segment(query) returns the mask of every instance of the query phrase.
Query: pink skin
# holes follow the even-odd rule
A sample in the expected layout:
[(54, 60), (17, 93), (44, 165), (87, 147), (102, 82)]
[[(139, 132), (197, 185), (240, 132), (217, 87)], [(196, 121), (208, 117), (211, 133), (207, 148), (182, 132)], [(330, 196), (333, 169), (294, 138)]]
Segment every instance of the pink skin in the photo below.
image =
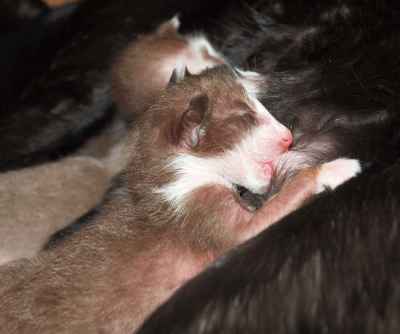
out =
[(266, 177), (271, 178), (274, 171), (274, 163), (271, 161), (267, 161), (263, 163), (263, 167), (264, 173)]
[(275, 170), (277, 164), (282, 155), (288, 152), (293, 142), (293, 137), (290, 130), (288, 129), (271, 116), (269, 120), (268, 118), (269, 123), (264, 131), (270, 133), (269, 137), (265, 142), (265, 146), (267, 147), (266, 154), (263, 159), (258, 162), (262, 170), (263, 178), (269, 183)]
[(283, 134), (281, 140), (280, 138), (280, 143), (284, 148), (288, 150), (292, 144), (293, 142), (293, 137), (290, 131), (290, 130), (286, 129), (288, 130)]
[(249, 97), (252, 103), (259, 116), (260, 126), (262, 133), (258, 133), (262, 138), (263, 144), (259, 147), (266, 147), (265, 152), (259, 152), (258, 149), (254, 151), (255, 156), (258, 156), (262, 153), (264, 157), (260, 160), (256, 158), (262, 170), (263, 178), (269, 183), (274, 171), (277, 162), (281, 156), (289, 150), (293, 141), (293, 137), (291, 131), (272, 116), (259, 100), (253, 97)]
[(280, 157), (284, 153), (288, 152), (293, 142), (293, 138), (292, 133), (287, 128), (282, 135), (282, 136), (279, 141), (279, 145), (281, 146), (283, 151), (279, 157), (273, 161), (266, 161), (264, 164), (264, 169), (266, 174), (270, 176), (273, 174), (276, 167), (277, 161)]
[(293, 138), (291, 133), (290, 130), (286, 129), (282, 135), (282, 137), (278, 140), (278, 144), (282, 149), (282, 153), (276, 158), (277, 159), (264, 161), (261, 163), (263, 167), (265, 175), (270, 178), (271, 178), (276, 166), (277, 161), (280, 157), (283, 154), (287, 152), (290, 148), (293, 142)]

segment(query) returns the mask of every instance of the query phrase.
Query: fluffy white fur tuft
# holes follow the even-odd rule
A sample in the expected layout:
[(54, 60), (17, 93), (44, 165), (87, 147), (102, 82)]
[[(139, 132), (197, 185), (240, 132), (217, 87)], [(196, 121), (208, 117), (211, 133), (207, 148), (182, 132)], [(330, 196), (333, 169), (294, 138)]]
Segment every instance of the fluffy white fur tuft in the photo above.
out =
[(260, 96), (262, 92), (261, 89), (262, 86), (263, 88), (264, 78), (261, 74), (251, 71), (244, 71), (237, 68), (235, 68), (235, 70), (238, 74), (238, 80), (242, 85), (245, 89), (247, 93), (250, 97), (256, 98)]
[(218, 171), (218, 163), (216, 163), (215, 158), (204, 158), (198, 157), (188, 154), (181, 154), (174, 158), (166, 167), (171, 170), (176, 174), (176, 180), (165, 186), (155, 191), (163, 196), (164, 199), (172, 204), (178, 212), (182, 212), (187, 198), (193, 191), (207, 185), (218, 184), (229, 188), (233, 187), (230, 183), (222, 177)]

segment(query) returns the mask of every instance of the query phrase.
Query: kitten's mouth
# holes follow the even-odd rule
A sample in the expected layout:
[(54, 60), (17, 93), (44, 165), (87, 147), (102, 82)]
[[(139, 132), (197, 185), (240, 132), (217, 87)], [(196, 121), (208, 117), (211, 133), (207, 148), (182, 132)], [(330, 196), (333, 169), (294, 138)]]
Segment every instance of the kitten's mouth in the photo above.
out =
[(241, 206), (247, 210), (248, 211), (253, 212), (262, 207), (263, 204), (265, 200), (265, 195), (260, 194), (256, 194), (252, 192), (248, 189), (240, 185), (234, 184), (234, 188), (237, 194), (238, 200)]
[(263, 171), (265, 175), (271, 177), (274, 173), (275, 168), (274, 163), (274, 162), (270, 160), (268, 161), (264, 161), (262, 164)]
[(278, 159), (272, 160), (262, 161), (261, 165), (263, 169), (264, 175), (270, 178), (270, 181), (264, 192), (260, 194), (255, 193), (243, 186), (238, 184), (233, 184), (235, 192), (236, 192), (238, 201), (241, 206), (248, 211), (253, 212), (257, 210), (262, 207), (264, 203), (271, 195), (274, 190), (274, 180), (279, 172), (279, 167), (283, 160), (284, 162), (287, 154), (282, 154)]

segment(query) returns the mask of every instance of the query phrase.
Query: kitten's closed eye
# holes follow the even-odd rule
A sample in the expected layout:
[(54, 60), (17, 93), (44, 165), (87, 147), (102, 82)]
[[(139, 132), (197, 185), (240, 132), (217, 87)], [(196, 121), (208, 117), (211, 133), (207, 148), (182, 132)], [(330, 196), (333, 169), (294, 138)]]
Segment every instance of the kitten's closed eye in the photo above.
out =
[(264, 197), (261, 195), (255, 194), (250, 191), (246, 188), (242, 186), (238, 185), (234, 185), (240, 201), (243, 206), (248, 210), (253, 212), (262, 207), (262, 206), (264, 202)]

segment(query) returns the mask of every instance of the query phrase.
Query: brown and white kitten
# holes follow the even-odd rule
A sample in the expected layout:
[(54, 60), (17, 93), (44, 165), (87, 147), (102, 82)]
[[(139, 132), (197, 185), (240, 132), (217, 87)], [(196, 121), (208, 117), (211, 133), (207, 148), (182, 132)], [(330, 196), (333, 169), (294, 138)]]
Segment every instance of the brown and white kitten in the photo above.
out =
[(135, 113), (144, 111), (152, 104), (159, 95), (160, 91), (166, 87), (171, 76), (172, 70), (184, 71), (186, 67), (191, 73), (196, 74), (207, 68), (226, 63), (223, 58), (211, 45), (205, 37), (200, 33), (184, 36), (178, 32), (180, 22), (177, 16), (162, 24), (154, 31), (140, 36), (116, 57), (112, 70), (113, 97), (120, 111), (130, 120)]
[(146, 111), (137, 113), (128, 147), (132, 158), (120, 178), (120, 187), (111, 192), (104, 203), (81, 230), (32, 260), (17, 261), (0, 269), (0, 333), (130, 333), (139, 326), (148, 315), (186, 281), (194, 276), (216, 258), (278, 220), (326, 187), (334, 187), (360, 172), (358, 161), (341, 159), (301, 172), (257, 212), (249, 211), (236, 191), (238, 185), (255, 193), (263, 193), (268, 189), (276, 162), (288, 150), (291, 140), (290, 132), (269, 114), (257, 99), (259, 76), (254, 73), (235, 71), (227, 66), (220, 66), (195, 75), (185, 75), (184, 71), (177, 71), (167, 88), (161, 91)]
[(154, 105), (138, 116), (133, 129), (130, 147), (132, 158), (121, 178), (121, 187), (113, 192), (89, 223), (62, 243), (32, 260), (18, 261), (3, 267), (0, 273), (0, 333), (130, 333), (141, 324), (148, 315), (186, 281), (195, 275), (217, 257), (256, 233), (290, 210), (284, 200), (294, 198), (290, 204), (298, 205), (325, 186), (338, 184), (355, 175), (360, 170), (357, 161), (341, 159), (307, 171), (291, 182), (256, 214), (243, 207), (234, 185), (240, 185), (256, 192), (263, 192), (268, 186), (271, 175), (271, 163), (287, 150), (286, 139), (287, 129), (278, 123), (245, 88), (236, 73), (226, 66), (208, 70), (197, 76), (190, 76), (168, 87)]

